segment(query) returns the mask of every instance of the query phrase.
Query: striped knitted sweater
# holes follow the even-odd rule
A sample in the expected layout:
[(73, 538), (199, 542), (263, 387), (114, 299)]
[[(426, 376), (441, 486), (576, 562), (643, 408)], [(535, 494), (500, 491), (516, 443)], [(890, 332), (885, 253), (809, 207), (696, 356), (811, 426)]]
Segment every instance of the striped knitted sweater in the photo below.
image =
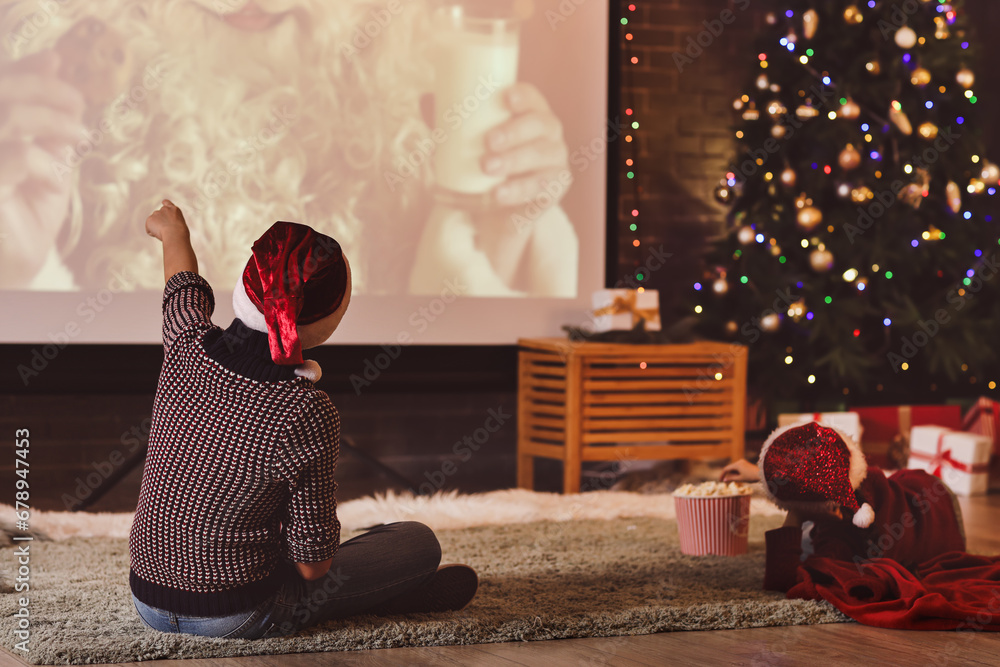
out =
[(210, 284), (194, 272), (180, 272), (168, 279), (163, 296), (164, 359), (154, 403), (149, 443), (138, 504), (130, 535), (130, 586), (136, 597), (148, 605), (186, 615), (219, 616), (250, 608), (270, 596), (284, 578), (298, 576), (290, 562), (320, 562), (332, 557), (339, 547), (340, 525), (336, 515), (334, 471), (339, 449), (339, 416), (328, 395), (307, 379), (270, 361), (266, 334), (248, 329), (237, 319), (225, 332), (210, 322), (215, 300)]

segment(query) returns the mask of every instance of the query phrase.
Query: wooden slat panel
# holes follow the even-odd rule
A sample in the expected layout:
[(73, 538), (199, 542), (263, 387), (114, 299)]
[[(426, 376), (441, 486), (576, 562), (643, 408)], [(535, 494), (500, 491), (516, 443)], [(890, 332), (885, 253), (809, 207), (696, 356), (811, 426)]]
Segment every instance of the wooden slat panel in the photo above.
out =
[(531, 414), (541, 414), (561, 416), (565, 416), (565, 406), (561, 404), (556, 405), (537, 403), (528, 403), (525, 401), (521, 402), (526, 404), (525, 409), (526, 413)]
[(585, 431), (594, 432), (605, 430), (618, 429), (622, 430), (633, 429), (660, 430), (669, 431), (686, 428), (731, 429), (732, 425), (732, 419), (705, 418), (653, 419), (588, 419), (584, 418), (583, 425)]
[(727, 403), (716, 406), (702, 404), (666, 405), (606, 406), (585, 406), (582, 412), (584, 418), (602, 417), (667, 416), (679, 415), (703, 418), (732, 418), (731, 404)]
[(725, 377), (732, 374), (731, 369), (726, 368), (701, 366), (693, 367), (657, 367), (649, 365), (644, 369), (639, 368), (636, 363), (627, 367), (615, 368), (585, 368), (584, 378), (683, 378), (687, 377), (694, 378), (706, 378), (713, 379), (716, 373), (722, 372)]
[(563, 431), (550, 431), (528, 427), (523, 431), (523, 436), (528, 439), (549, 441), (563, 443), (565, 437)]
[(532, 415), (529, 407), (528, 413), (524, 417), (525, 423), (532, 426), (536, 426), (560, 430), (564, 430), (565, 426), (565, 419), (542, 415)]
[(564, 365), (552, 365), (533, 363), (527, 363), (526, 370), (529, 374), (554, 375), (565, 377), (566, 369)]
[(684, 432), (644, 431), (623, 431), (617, 432), (583, 433), (582, 438), (583, 443), (606, 442), (667, 442), (717, 441), (724, 438), (728, 444), (731, 439), (731, 430), (726, 430), (701, 430)]
[(702, 378), (698, 380), (584, 380), (583, 385), (584, 392), (619, 391), (664, 391), (697, 392), (727, 390), (732, 390), (732, 381), (727, 379), (719, 380), (708, 378)]
[(584, 446), (582, 450), (582, 458), (586, 461), (627, 460), (662, 460), (686, 458), (695, 459), (723, 458), (728, 456), (731, 446), (731, 441), (727, 440), (719, 444), (707, 445), (653, 445), (643, 446), (639, 445), (611, 447)]
[(536, 389), (541, 388), (559, 390), (560, 392), (564, 392), (566, 387), (566, 380), (549, 379), (545, 379), (533, 376), (523, 378), (525, 388), (530, 389)]
[(731, 405), (732, 399), (732, 391), (710, 392), (706, 391), (695, 394), (686, 395), (682, 392), (677, 392), (671, 395), (663, 393), (621, 393), (615, 394), (609, 393), (587, 395), (584, 400), (585, 405), (640, 404), (662, 404), (693, 405), (697, 403), (725, 403)]
[(521, 444), (521, 452), (537, 456), (553, 459), (562, 460), (565, 455), (565, 450), (564, 446), (527, 441)]

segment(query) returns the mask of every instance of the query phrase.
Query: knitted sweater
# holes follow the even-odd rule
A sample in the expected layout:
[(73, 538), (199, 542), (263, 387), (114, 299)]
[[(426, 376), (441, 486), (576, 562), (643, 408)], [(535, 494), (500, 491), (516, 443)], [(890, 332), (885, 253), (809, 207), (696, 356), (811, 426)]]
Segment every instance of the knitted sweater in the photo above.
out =
[(163, 296), (164, 359), (154, 402), (149, 444), (136, 514), (130, 533), (130, 586), (136, 597), (148, 605), (186, 615), (222, 616), (252, 607), (270, 596), (285, 578), (298, 576), (290, 562), (318, 562), (331, 558), (339, 547), (340, 525), (336, 515), (334, 471), (339, 449), (339, 416), (328, 395), (309, 380), (271, 362), (266, 334), (248, 329), (237, 319), (225, 332), (210, 321), (215, 299), (210, 285), (195, 272), (180, 272), (168, 279)]

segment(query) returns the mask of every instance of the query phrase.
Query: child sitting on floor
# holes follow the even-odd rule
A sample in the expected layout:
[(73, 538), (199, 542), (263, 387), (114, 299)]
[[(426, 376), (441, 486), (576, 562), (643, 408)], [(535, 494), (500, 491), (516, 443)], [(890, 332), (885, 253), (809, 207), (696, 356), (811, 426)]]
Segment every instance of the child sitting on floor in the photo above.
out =
[(340, 545), (334, 475), (339, 446), (340, 418), (328, 395), (314, 386), (321, 374), (317, 363), (302, 359), (302, 350), (321, 345), (335, 332), (350, 302), (351, 269), (336, 240), (297, 223), (277, 222), (257, 241), (233, 296), (236, 319), (225, 331), (211, 323), (215, 293), (200, 275), (183, 214), (166, 199), (146, 221), (146, 232), (162, 242), (166, 285), (162, 301), (164, 358), (154, 403), (149, 445), (138, 505), (130, 535), (130, 585), (136, 610), (146, 625), (159, 631), (231, 638), (256, 638), (286, 635), (329, 619), (361, 613), (402, 613), (459, 610), (475, 596), (479, 578), (467, 565), (440, 566), (441, 548), (432, 530), (418, 522), (402, 522), (379, 526)]

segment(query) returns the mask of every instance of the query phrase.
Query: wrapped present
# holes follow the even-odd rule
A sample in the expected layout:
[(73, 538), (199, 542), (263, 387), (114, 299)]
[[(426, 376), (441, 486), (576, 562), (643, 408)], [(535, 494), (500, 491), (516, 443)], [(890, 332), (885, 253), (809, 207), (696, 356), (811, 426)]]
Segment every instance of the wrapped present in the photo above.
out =
[(907, 466), (909, 453), (909, 439), (912, 426), (934, 425), (956, 430), (961, 430), (961, 408), (956, 405), (933, 405), (917, 406), (904, 405), (900, 406), (866, 407), (855, 407), (851, 409), (859, 414), (864, 433), (864, 440), (861, 444), (869, 464), (888, 469), (899, 469)]
[(860, 445), (862, 441), (862, 427), (858, 413), (854, 412), (824, 412), (820, 413), (794, 413), (778, 414), (778, 427), (815, 422), (835, 428), (845, 434), (850, 436)]
[(661, 327), (658, 291), (649, 289), (638, 290), (624, 289), (604, 289), (593, 292), (592, 298), (594, 332), (604, 332), (614, 330), (632, 330), (644, 320), (644, 329), (648, 331), (660, 331)]
[(1000, 456), (1000, 403), (982, 396), (964, 415), (961, 430), (986, 436), (991, 440), (993, 454)]
[(969, 496), (987, 493), (989, 465), (992, 443), (986, 436), (933, 426), (916, 426), (911, 429), (909, 468), (922, 469), (940, 478), (957, 495)]

